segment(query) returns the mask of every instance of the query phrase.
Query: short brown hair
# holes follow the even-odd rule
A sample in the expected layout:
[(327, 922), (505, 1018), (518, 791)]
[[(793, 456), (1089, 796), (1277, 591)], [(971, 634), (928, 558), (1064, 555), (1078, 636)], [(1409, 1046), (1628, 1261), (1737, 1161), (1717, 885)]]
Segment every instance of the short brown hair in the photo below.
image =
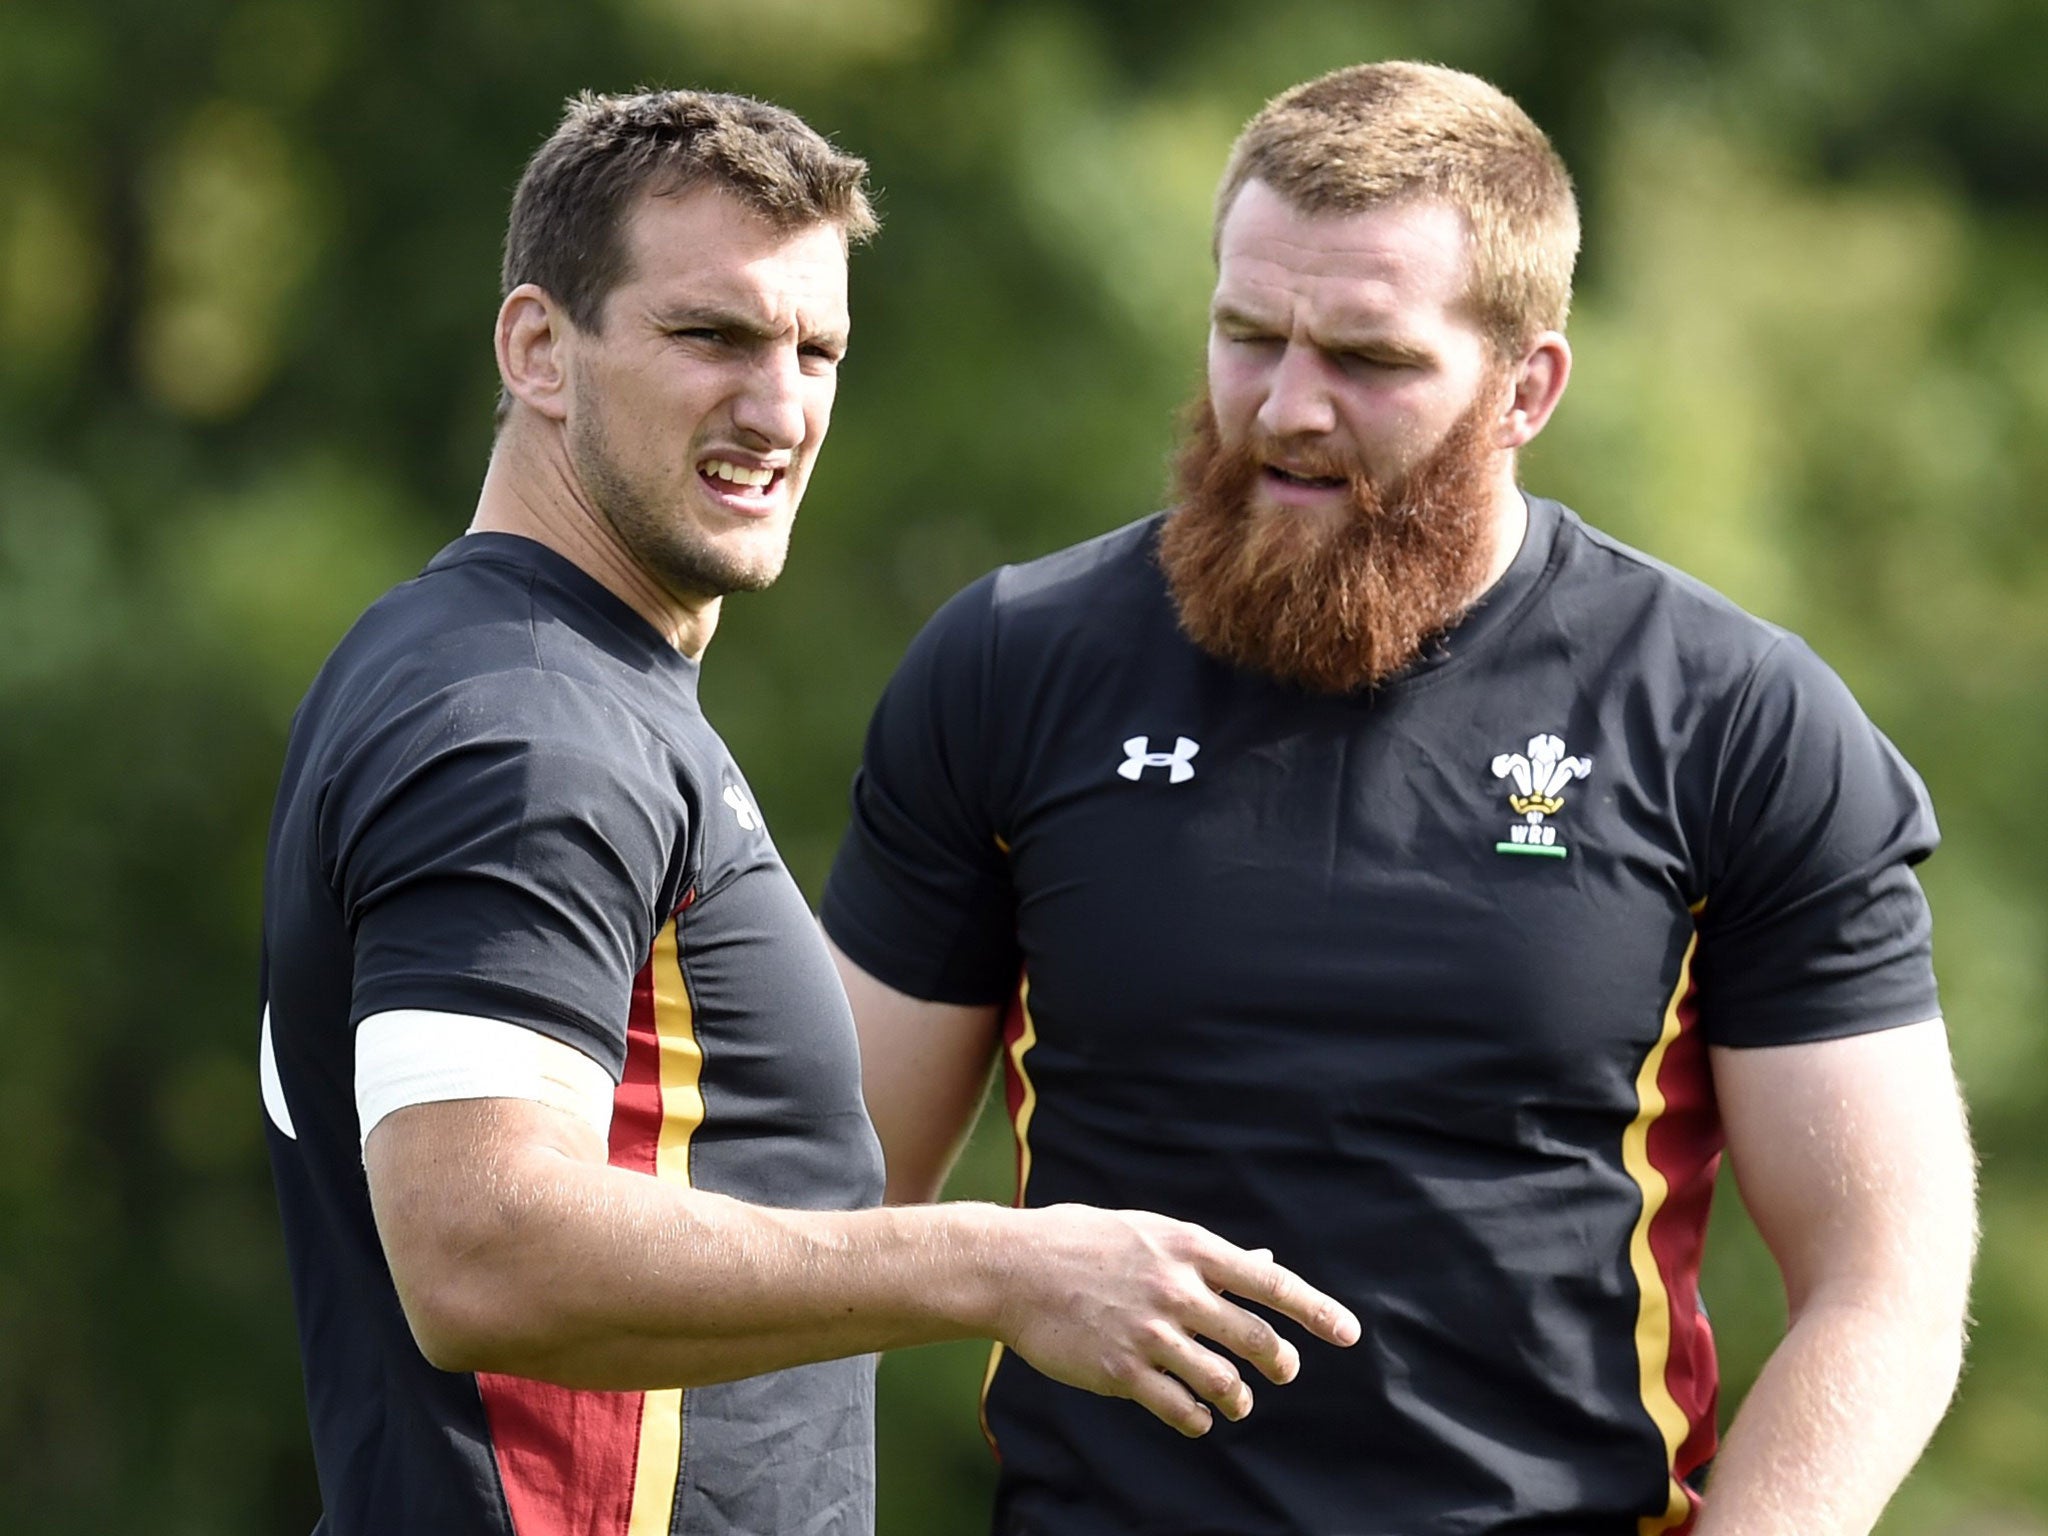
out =
[(1469, 226), (1473, 259), (1472, 307), (1498, 354), (1510, 357), (1546, 330), (1563, 330), (1581, 231), (1572, 180), (1547, 137), (1512, 99), (1482, 79), (1447, 67), (1411, 62), (1386, 62), (1347, 67), (1293, 88), (1270, 101), (1247, 125), (1233, 147), (1216, 201), (1216, 233), (1246, 181), (1261, 180), (1302, 212), (1348, 214), (1410, 199), (1443, 201), (1461, 210)]
[(709, 184), (731, 194), (779, 228), (794, 230), (822, 222), (836, 225), (851, 243), (865, 240), (878, 226), (866, 189), (866, 162), (840, 152), (791, 111), (740, 95), (675, 90), (612, 95), (584, 92), (568, 101), (562, 122), (530, 160), (515, 191), (505, 242), (501, 293), (531, 282), (555, 297), (579, 329), (600, 330), (605, 299), (631, 272), (625, 230), (627, 214), (644, 191), (669, 196)]

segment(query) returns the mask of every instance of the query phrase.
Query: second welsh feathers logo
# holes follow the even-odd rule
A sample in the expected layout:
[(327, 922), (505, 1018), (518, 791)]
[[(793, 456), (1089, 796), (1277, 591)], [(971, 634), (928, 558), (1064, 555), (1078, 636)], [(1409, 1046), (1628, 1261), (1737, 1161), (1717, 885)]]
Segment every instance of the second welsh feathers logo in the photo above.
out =
[(1508, 838), (1495, 844), (1498, 853), (1565, 858), (1568, 851), (1547, 819), (1564, 808), (1563, 789), (1592, 772), (1592, 759), (1567, 755), (1564, 741), (1556, 735), (1540, 734), (1529, 740), (1526, 753), (1503, 753), (1492, 759), (1492, 774), (1498, 779), (1512, 779), (1516, 792), (1508, 795), (1508, 804), (1523, 821), (1510, 827)]

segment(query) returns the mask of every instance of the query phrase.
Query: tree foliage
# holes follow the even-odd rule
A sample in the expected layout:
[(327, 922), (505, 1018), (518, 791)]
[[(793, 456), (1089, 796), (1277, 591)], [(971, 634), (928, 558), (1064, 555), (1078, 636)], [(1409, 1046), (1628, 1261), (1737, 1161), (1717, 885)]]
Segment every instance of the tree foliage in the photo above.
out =
[[(799, 877), (814, 891), (835, 843), (865, 714), (906, 639), (944, 596), (983, 570), (1128, 521), (1159, 501), (1175, 415), (1199, 373), (1211, 187), (1234, 127), (1271, 92), (1337, 64), (1379, 55), (1443, 59), (1497, 79), (1555, 133), (1588, 207), (1572, 396), (1526, 466), (1530, 484), (1812, 638), (1929, 779), (1948, 837), (1928, 869), (1947, 1007), (1985, 1158), (1985, 1239), (1974, 1359), (1957, 1408), (1886, 1526), (1891, 1533), (2041, 1532), (2048, 1505), (2048, 1168), (2042, 821), (2028, 767), (2048, 753), (2048, 92), (2048, 10), (2027, 1), (1445, 0), (597, 0), (583, 7), (482, 0), (19, 0), (0, 11), (0, 911), (0, 1479), (14, 1531), (253, 1532), (309, 1528), (316, 1507), (284, 1276), (255, 1106), (255, 954), (262, 842), (285, 729), (301, 688), (356, 610), (463, 527), (489, 443), (496, 247), (516, 171), (576, 88), (690, 83), (772, 95), (872, 160), (888, 227), (854, 267), (856, 330), (836, 424), (782, 585), (731, 605), (704, 687)], [(990, 1477), (974, 1414), (977, 1350), (913, 1352), (884, 1368), (884, 1531), (973, 1530)], [(1782, 1320), (1773, 1271), (1724, 1199), (1707, 1279), (1735, 1400)], [(1005, 1198), (1009, 1157), (999, 1127), (978, 1138), (955, 1184)]]

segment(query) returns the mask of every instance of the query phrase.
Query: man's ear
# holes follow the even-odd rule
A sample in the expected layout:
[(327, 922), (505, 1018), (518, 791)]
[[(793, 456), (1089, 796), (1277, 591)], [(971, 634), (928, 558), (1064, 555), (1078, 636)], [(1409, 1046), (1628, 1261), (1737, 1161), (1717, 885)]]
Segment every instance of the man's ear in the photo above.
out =
[(503, 387), (514, 400), (553, 420), (564, 420), (568, 410), (568, 374), (566, 350), (572, 323), (554, 298), (535, 284), (520, 284), (506, 296), (498, 313), (495, 334), (496, 359)]
[(1559, 332), (1543, 332), (1511, 372), (1514, 389), (1500, 424), (1499, 446), (1512, 450), (1520, 448), (1540, 434), (1562, 398), (1570, 376), (1572, 357), (1568, 342)]

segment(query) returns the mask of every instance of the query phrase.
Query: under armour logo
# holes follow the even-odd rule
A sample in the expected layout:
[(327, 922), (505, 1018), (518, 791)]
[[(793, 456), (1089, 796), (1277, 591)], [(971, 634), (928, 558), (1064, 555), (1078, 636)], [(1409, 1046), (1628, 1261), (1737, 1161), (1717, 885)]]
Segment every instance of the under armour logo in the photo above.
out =
[(744, 831), (754, 831), (761, 827), (759, 815), (736, 786), (727, 786), (723, 792), (722, 801), (733, 810), (739, 825)]
[(1184, 736), (1178, 737), (1173, 752), (1149, 752), (1149, 738), (1142, 735), (1127, 739), (1123, 744), (1127, 759), (1117, 768), (1118, 775), (1136, 782), (1147, 768), (1161, 767), (1169, 769), (1169, 783), (1185, 782), (1194, 776), (1192, 760), (1200, 749), (1196, 742)]

